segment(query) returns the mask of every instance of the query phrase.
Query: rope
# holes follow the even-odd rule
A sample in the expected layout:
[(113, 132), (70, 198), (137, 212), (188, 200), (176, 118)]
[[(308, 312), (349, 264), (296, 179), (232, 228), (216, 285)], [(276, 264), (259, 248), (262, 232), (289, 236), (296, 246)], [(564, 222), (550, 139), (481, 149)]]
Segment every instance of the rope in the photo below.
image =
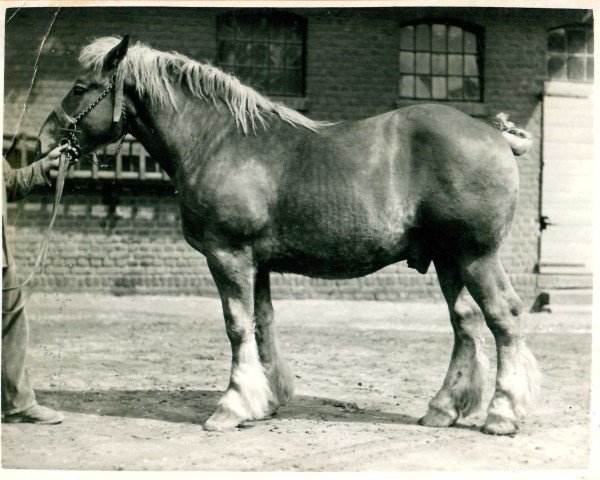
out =
[[(7, 287), (3, 287), (2, 291), (11, 291), (23, 288), (27, 285), (35, 278), (36, 274), (42, 274), (44, 269), (44, 262), (51, 237), (51, 233), (58, 213), (58, 209), (62, 196), (66, 177), (69, 166), (69, 161), (67, 156), (64, 152), (60, 155), (58, 174), (56, 182), (54, 203), (50, 221), (38, 252), (32, 271), (25, 280), (21, 284)], [(13, 313), (23, 308), (26, 302), (26, 298), (20, 305), (8, 311), (2, 310), (2, 314), (6, 314)]]

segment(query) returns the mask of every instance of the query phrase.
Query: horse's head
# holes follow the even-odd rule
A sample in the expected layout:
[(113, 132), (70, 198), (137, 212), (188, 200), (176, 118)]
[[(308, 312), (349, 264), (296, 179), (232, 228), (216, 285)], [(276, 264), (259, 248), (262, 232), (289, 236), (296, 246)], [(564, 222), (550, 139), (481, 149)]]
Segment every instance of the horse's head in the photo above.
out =
[(123, 94), (123, 82), (117, 74), (119, 64), (128, 51), (129, 36), (127, 35), (106, 54), (98, 67), (85, 72), (77, 78), (73, 86), (61, 102), (49, 116), (42, 127), (38, 139), (38, 153), (43, 156), (59, 144), (65, 138), (80, 147), (83, 153), (91, 152), (102, 146), (118, 139), (126, 133), (125, 105)]

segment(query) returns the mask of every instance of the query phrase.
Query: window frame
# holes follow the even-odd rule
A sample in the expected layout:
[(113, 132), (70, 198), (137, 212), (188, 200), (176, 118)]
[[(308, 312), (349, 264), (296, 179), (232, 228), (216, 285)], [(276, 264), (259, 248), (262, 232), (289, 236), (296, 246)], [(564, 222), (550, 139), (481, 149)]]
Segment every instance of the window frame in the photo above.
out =
[[(546, 77), (547, 81), (556, 82), (566, 82), (588, 84), (594, 84), (594, 72), (592, 68), (592, 77), (588, 79), (587, 72), (587, 63), (589, 58), (594, 59), (594, 52), (587, 52), (587, 44), (588, 34), (592, 35), (592, 46), (594, 30), (592, 25), (585, 23), (572, 23), (548, 28), (546, 31), (546, 40), (545, 61)], [(584, 52), (569, 53), (568, 37), (567, 32), (570, 30), (579, 30), (583, 31), (585, 35), (584, 46)], [(568, 78), (568, 63), (570, 58), (585, 58), (584, 69), (584, 78), (580, 79)], [(565, 40), (564, 51), (560, 52), (556, 52), (550, 51), (548, 44), (551, 32), (564, 29), (565, 33)], [(557, 78), (550, 75), (549, 62), (551, 58), (557, 58), (559, 57), (564, 60), (563, 67), (565, 70), (565, 76), (561, 78)]]
[[(220, 37), (220, 28), (225, 19), (229, 17), (243, 18), (260, 17), (267, 18), (268, 20), (277, 19), (282, 19), (286, 22), (297, 21), (301, 30), (300, 41), (300, 89), (296, 92), (292, 92), (280, 93), (262, 89), (252, 84), (247, 84), (266, 96), (285, 99), (288, 98), (302, 98), (306, 96), (307, 84), (307, 47), (308, 19), (305, 17), (292, 12), (276, 9), (234, 9), (221, 12), (216, 15), (215, 42), (216, 47), (215, 52), (214, 64), (225, 71), (232, 71), (227, 69), (227, 65), (219, 61), (220, 42), (223, 40)], [(252, 65), (252, 68), (265, 68), (258, 65)], [(234, 71), (232, 74), (239, 79), (239, 74)], [(267, 65), (267, 76), (269, 71)], [(267, 44), (271, 43), (267, 40)]]
[[(485, 100), (485, 28), (475, 23), (449, 17), (429, 17), (399, 23), (397, 42), (397, 69), (398, 73), (397, 94), (400, 101), (411, 101), (420, 102), (427, 101), (444, 102), (460, 104), (483, 104)], [(433, 49), (432, 40), (433, 25), (444, 25), (446, 29), (446, 46), (448, 43), (448, 35), (449, 27), (458, 27), (463, 31), (460, 55), (463, 57), (461, 75), (451, 75), (448, 71), (448, 54), (459, 54), (459, 52), (449, 52), (447, 46), (445, 51), (437, 51)], [(413, 95), (409, 97), (401, 94), (401, 78), (403, 74), (416, 76), (426, 75), (431, 79), (435, 77), (442, 77), (446, 79), (446, 96), (442, 98), (435, 98), (431, 90), (429, 97), (417, 97), (416, 82), (413, 86)], [(448, 77), (458, 77), (464, 80), (471, 77), (479, 79), (479, 94), (477, 98), (470, 98), (465, 96), (464, 84), (461, 98), (452, 98), (448, 96)], [(429, 29), (429, 49), (421, 51), (429, 54), (429, 73), (417, 74), (417, 64), (416, 55), (419, 51), (416, 46), (416, 28), (420, 25), (427, 25)], [(465, 74), (465, 55), (473, 55), (465, 51), (465, 37), (464, 32), (468, 32), (474, 35), (476, 43), (475, 53), (478, 70), (478, 76)], [(415, 55), (413, 72), (402, 73), (399, 56), (402, 51), (411, 52)], [(410, 26), (415, 28), (413, 40), (414, 44), (412, 49), (403, 49), (401, 43), (401, 29)], [(446, 58), (446, 72), (442, 74), (433, 74), (433, 54), (444, 54)]]

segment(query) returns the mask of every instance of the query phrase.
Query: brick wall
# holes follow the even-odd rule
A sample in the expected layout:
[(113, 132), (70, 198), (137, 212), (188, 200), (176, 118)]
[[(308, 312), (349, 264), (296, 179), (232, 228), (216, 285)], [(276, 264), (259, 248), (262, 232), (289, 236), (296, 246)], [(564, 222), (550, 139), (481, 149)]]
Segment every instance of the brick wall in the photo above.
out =
[[(545, 56), (546, 28), (582, 20), (584, 11), (525, 9), (392, 9), (298, 9), (294, 12), (308, 17), (307, 46), (307, 114), (313, 118), (334, 120), (363, 118), (390, 110), (397, 106), (397, 39), (399, 23), (428, 17), (451, 17), (475, 22), (485, 28), (485, 104), (488, 122), (500, 110), (511, 114), (511, 118), (534, 135), (534, 146), (528, 155), (519, 158), (521, 189), (519, 205), (511, 233), (501, 252), (503, 260), (520, 293), (529, 298), (535, 289), (534, 269), (538, 259), (538, 233), (541, 120), (540, 97), (545, 77)], [(99, 290), (120, 293), (184, 293), (215, 294), (215, 289), (202, 256), (194, 252), (182, 239), (174, 194), (149, 190), (142, 195), (124, 192), (114, 213), (104, 203), (96, 188), (88, 191), (82, 184), (64, 198), (64, 210), (59, 217), (45, 275), (40, 282), (44, 290)], [(62, 9), (42, 50), (38, 72), (19, 131), (36, 134), (47, 115), (67, 91), (79, 71), (76, 61), (77, 50), (90, 38), (113, 33), (130, 33), (135, 40), (145, 41), (162, 50), (176, 50), (200, 60), (215, 59), (217, 9), (149, 8)], [(422, 276), (398, 264), (362, 279), (334, 282), (291, 276), (273, 275), (273, 293), (279, 297), (332, 297), (377, 299), (440, 298), (434, 272)], [(40, 41), (55, 10), (23, 8), (6, 27), (5, 107), (4, 132), (16, 132)], [(19, 216), (14, 234), (16, 257), (23, 270), (29, 270), (33, 252), (49, 217), (50, 197), (30, 197)], [(17, 211), (13, 205), (9, 212), (10, 222)]]

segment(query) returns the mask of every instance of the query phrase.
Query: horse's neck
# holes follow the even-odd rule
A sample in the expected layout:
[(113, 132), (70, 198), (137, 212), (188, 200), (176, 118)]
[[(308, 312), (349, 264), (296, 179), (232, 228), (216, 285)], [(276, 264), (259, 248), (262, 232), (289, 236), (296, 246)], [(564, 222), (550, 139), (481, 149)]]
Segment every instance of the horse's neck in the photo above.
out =
[(137, 110), (130, 127), (131, 134), (138, 139), (153, 159), (157, 161), (174, 181), (182, 169), (184, 174), (189, 174), (191, 168), (196, 167), (216, 149), (228, 137), (228, 141), (236, 134), (235, 123), (224, 104), (219, 109), (211, 102), (189, 97), (182, 92), (177, 92), (175, 100), (178, 107), (177, 109), (171, 104), (161, 105), (151, 105), (142, 99), (136, 98), (133, 101)]

